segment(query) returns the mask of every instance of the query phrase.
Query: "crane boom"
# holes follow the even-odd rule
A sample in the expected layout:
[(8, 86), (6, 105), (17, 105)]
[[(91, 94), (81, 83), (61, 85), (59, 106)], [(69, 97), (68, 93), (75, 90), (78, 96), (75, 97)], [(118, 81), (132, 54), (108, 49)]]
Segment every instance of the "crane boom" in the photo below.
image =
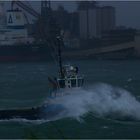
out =
[(37, 18), (40, 17), (40, 14), (37, 12), (32, 8), (28, 6), (22, 2), (18, 0), (13, 0), (11, 4), (12, 10), (15, 3), (17, 5), (29, 13), (33, 16)]

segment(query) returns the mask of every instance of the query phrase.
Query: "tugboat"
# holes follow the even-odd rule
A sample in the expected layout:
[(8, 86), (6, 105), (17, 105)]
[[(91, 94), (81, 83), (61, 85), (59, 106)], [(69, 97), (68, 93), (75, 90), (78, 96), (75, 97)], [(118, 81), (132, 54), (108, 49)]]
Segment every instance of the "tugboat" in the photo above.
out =
[[(48, 80), (51, 85), (52, 85), (52, 89), (50, 95), (51, 98), (48, 98), (47, 102), (40, 106), (31, 108), (23, 109), (18, 109), (4, 110), (0, 110), (0, 120), (19, 119), (35, 120), (46, 119), (50, 119), (55, 116), (59, 114), (60, 112), (64, 110), (64, 109), (60, 104), (56, 103), (53, 102), (54, 98), (56, 98), (59, 96), (60, 96), (61, 92), (58, 92), (64, 89), (68, 89), (79, 88), (83, 86), (84, 80), (83, 76), (78, 75), (78, 67), (76, 67), (69, 65), (62, 65), (61, 48), (61, 44), (63, 41), (61, 37), (57, 37), (58, 47), (58, 58), (59, 70), (59, 74), (58, 78), (52, 78), (48, 77)], [(64, 94), (63, 96), (65, 96)]]
[(84, 82), (84, 77), (78, 74), (79, 70), (80, 69), (76, 66), (68, 65), (63, 65), (62, 62), (61, 49), (61, 45), (63, 42), (62, 38), (61, 37), (57, 37), (58, 47), (58, 58), (59, 70), (59, 74), (58, 78), (55, 78), (53, 79), (49, 77), (48, 78), (49, 83), (51, 84), (55, 92), (57, 92), (62, 89), (65, 89), (78, 88), (82, 87)]

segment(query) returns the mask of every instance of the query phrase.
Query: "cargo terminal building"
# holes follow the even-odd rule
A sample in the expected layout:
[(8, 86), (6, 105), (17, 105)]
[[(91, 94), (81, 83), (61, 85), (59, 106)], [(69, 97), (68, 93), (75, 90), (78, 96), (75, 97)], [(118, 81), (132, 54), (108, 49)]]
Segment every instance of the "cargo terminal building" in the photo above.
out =
[(1, 40), (0, 41), (0, 45), (7, 45), (22, 44), (31, 43), (33, 42), (33, 38), (29, 38), (28, 36), (28, 32), (26, 28), (25, 27), (25, 20), (24, 15), (22, 11), (18, 9), (14, 10), (9, 10), (7, 11), (6, 20), (6, 27), (5, 29), (1, 29), (0, 32), (0, 36)]

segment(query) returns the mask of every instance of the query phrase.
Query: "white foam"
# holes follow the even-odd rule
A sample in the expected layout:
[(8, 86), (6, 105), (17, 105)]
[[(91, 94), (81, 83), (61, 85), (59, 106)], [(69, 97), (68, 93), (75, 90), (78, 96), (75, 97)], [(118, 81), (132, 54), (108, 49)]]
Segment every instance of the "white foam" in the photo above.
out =
[[(140, 102), (129, 92), (123, 89), (106, 84), (97, 84), (89, 87), (87, 90), (83, 89), (64, 90), (62, 94), (63, 94), (67, 96), (60, 97), (53, 99), (54, 103), (58, 104), (64, 107), (65, 109), (48, 120), (37, 120), (33, 121), (22, 119), (14, 119), (11, 121), (17, 121), (31, 123), (44, 123), (50, 121), (52, 121), (64, 118), (69, 118), (81, 120), (81, 116), (82, 117), (88, 113), (92, 113), (92, 115), (96, 115), (102, 117), (110, 116), (114, 118), (120, 118), (120, 119), (124, 117), (129, 118), (129, 117), (136, 120), (140, 121)], [(47, 111), (47, 107), (46, 105), (46, 109)]]
[(49, 122), (50, 120), (41, 119), (37, 120), (30, 120), (18, 118), (14, 118), (12, 119), (8, 119), (0, 120), (0, 122), (15, 122), (22, 123), (31, 124), (35, 124), (39, 125), (40, 124)]
[(127, 91), (123, 89), (111, 86), (112, 85), (102, 84), (97, 84), (92, 86), (87, 90), (82, 89), (70, 90), (66, 90), (62, 92), (72, 93), (70, 95), (64, 96), (60, 98), (55, 99), (59, 104), (63, 105), (66, 109), (67, 110), (62, 113), (61, 112), (61, 117), (69, 117), (77, 119), (82, 116), (89, 112), (91, 112), (100, 116), (113, 116), (114, 118), (125, 117), (130, 117), (134, 119), (140, 120), (140, 102), (137, 101), (136, 98)]

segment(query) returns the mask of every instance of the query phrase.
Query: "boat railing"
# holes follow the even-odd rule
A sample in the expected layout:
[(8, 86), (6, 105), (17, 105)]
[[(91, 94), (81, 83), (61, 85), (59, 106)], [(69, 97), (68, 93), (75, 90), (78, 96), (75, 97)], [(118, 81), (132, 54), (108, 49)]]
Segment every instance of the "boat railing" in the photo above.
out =
[(59, 78), (57, 79), (58, 85), (58, 87), (61, 88), (68, 88), (81, 87), (83, 86), (84, 80), (83, 76), (74, 76), (72, 77)]

